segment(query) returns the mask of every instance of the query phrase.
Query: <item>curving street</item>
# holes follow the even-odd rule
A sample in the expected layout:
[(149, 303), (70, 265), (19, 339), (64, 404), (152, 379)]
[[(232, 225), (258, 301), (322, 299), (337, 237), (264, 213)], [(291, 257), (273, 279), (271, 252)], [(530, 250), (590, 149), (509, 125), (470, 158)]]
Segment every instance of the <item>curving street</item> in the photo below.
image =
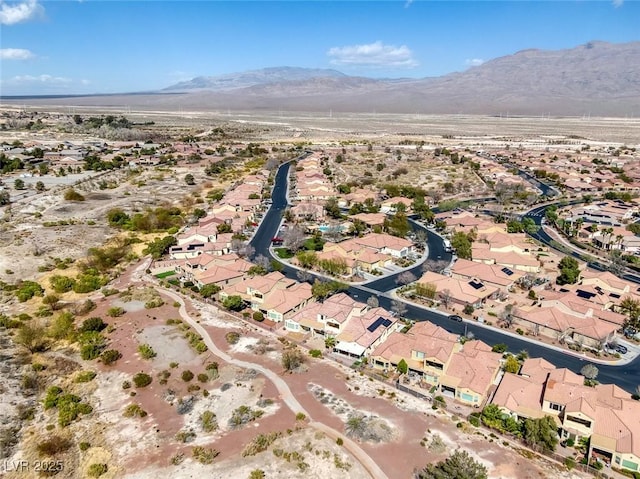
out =
[[(403, 317), (418, 321), (429, 321), (455, 334), (462, 334), (466, 331), (472, 332), (476, 338), (490, 345), (505, 343), (513, 353), (526, 350), (530, 357), (542, 357), (561, 368), (567, 368), (577, 373), (588, 361), (572, 352), (557, 349), (535, 341), (529, 340), (466, 320), (461, 323), (449, 320), (448, 315), (410, 303), (406, 303), (407, 311)], [(272, 205), (265, 215), (262, 222), (251, 241), (251, 245), (255, 248), (255, 254), (270, 257), (269, 247), (272, 239), (278, 230), (284, 211), (288, 205), (288, 178), (290, 163), (281, 165), (276, 175), (272, 196)], [(598, 364), (598, 380), (602, 383), (613, 383), (632, 393), (640, 383), (640, 356), (630, 363), (623, 365)], [(370, 282), (365, 285), (351, 285), (346, 293), (363, 302), (371, 295), (377, 296), (381, 307), (390, 309), (392, 297), (387, 293), (397, 286), (396, 279), (400, 272)], [(451, 260), (451, 254), (444, 251), (444, 245), (440, 237), (427, 230), (428, 239), (428, 259), (436, 259)], [(292, 279), (297, 279), (296, 269), (283, 263), (283, 274)], [(420, 264), (409, 270), (420, 277)], [(543, 216), (530, 215), (539, 226)], [(543, 206), (530, 211), (528, 215), (547, 206)]]

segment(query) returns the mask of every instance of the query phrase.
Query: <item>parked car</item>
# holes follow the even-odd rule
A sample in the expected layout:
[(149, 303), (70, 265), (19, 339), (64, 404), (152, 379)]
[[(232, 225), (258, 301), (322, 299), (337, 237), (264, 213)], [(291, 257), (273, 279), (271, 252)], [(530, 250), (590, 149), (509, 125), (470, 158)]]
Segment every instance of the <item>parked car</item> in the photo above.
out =
[(463, 318), (461, 316), (457, 315), (451, 315), (447, 318), (458, 322), (462, 322), (463, 320)]
[(615, 348), (615, 351), (621, 354), (626, 354), (628, 351), (627, 347), (623, 345), (618, 344)]

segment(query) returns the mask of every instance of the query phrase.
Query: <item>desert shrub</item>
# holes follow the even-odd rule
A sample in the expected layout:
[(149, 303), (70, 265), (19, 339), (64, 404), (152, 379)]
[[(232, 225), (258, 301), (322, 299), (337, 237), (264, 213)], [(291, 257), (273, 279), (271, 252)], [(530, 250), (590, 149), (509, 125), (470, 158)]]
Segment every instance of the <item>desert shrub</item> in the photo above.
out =
[(232, 344), (237, 344), (240, 338), (240, 334), (238, 332), (232, 331), (227, 333), (226, 332), (225, 338), (228, 343), (234, 345)]
[(575, 468), (576, 466), (576, 462), (574, 458), (572, 457), (566, 457), (564, 461), (564, 463), (568, 470), (571, 470)]
[(95, 331), (100, 332), (106, 328), (107, 324), (99, 317), (90, 317), (92, 318), (85, 319), (82, 324), (78, 330), (81, 333), (91, 331)]
[(342, 438), (338, 437), (336, 440), (336, 444), (339, 446), (342, 446), (344, 442)]
[(208, 374), (202, 373), (201, 373), (197, 375), (198, 382), (199, 381), (203, 383), (204, 383), (208, 382), (209, 378)]
[(131, 387), (131, 382), (126, 380), (122, 382), (122, 389), (130, 389)]
[(66, 339), (73, 340), (75, 331), (74, 326), (74, 316), (68, 312), (64, 312), (56, 317), (51, 323), (49, 327), (48, 333), (50, 337), (57, 340)]
[(187, 413), (191, 412), (195, 403), (195, 396), (186, 396), (188, 397), (178, 399), (176, 406), (176, 412), (181, 415), (187, 414)]
[(192, 430), (183, 430), (176, 433), (176, 440), (182, 443), (186, 443), (191, 442), (196, 439), (196, 433)]
[(125, 310), (121, 307), (112, 307), (108, 309), (107, 314), (108, 316), (113, 317), (117, 317), (122, 316), (125, 312)]
[(88, 450), (91, 446), (92, 445), (88, 442), (80, 442), (79, 445), (78, 444), (80, 450), (84, 452), (84, 451)]
[(233, 428), (238, 428), (245, 424), (255, 420), (261, 417), (265, 413), (261, 410), (252, 410), (249, 406), (242, 405), (234, 410), (230, 419), (229, 420), (229, 425)]
[(106, 346), (106, 338), (101, 333), (94, 331), (89, 331), (78, 335), (78, 341), (81, 346), (81, 351), (80, 349), (82, 359), (87, 360), (92, 360), (98, 357)]
[(282, 436), (282, 432), (273, 432), (266, 434), (258, 434), (245, 448), (242, 452), (242, 457), (253, 456), (267, 450), (278, 438)]
[(265, 479), (265, 473), (263, 470), (259, 469), (255, 469), (250, 472), (249, 477), (248, 479)]
[(61, 275), (55, 275), (48, 279), (51, 286), (56, 293), (60, 294), (68, 292), (72, 290), (75, 284), (75, 280), (69, 277)]
[(89, 269), (85, 273), (78, 275), (75, 283), (73, 287), (73, 291), (80, 294), (87, 293), (98, 290), (108, 282), (108, 278), (105, 276), (101, 276), (95, 269)]
[(252, 316), (254, 320), (260, 322), (264, 321), (264, 317), (263, 313), (259, 311), (255, 311)]
[(83, 302), (79, 304), (76, 304), (73, 309), (73, 312), (78, 315), (83, 315), (88, 313), (95, 309), (96, 309), (97, 305), (96, 304), (93, 300), (89, 299), (88, 299)]
[(204, 432), (212, 432), (218, 429), (218, 425), (216, 415), (211, 411), (207, 410), (200, 414), (199, 420), (202, 428)]
[(22, 323), (14, 337), (14, 341), (27, 349), (32, 353), (43, 351), (47, 348), (47, 341), (45, 337), (45, 328), (40, 324)]
[(15, 292), (16, 298), (21, 302), (27, 301), (35, 296), (44, 296), (44, 289), (37, 282), (31, 281), (22, 281), (19, 285), (18, 289)]
[(194, 377), (194, 373), (193, 372), (189, 370), (186, 370), (182, 372), (181, 377), (183, 381), (187, 382), (191, 381)]
[(207, 449), (200, 446), (195, 446), (192, 451), (193, 458), (202, 464), (211, 464), (215, 458), (219, 455), (219, 451), (212, 449)]
[(146, 344), (141, 344), (138, 348), (139, 353), (143, 359), (150, 359), (154, 358), (158, 355), (157, 354), (150, 345)]
[(125, 409), (123, 413), (123, 416), (129, 418), (134, 417), (138, 417), (143, 418), (147, 416), (147, 412), (143, 410), (139, 404), (129, 404)]
[(305, 363), (306, 359), (302, 351), (296, 348), (285, 350), (282, 354), (281, 363), (283, 368), (287, 371), (294, 371), (301, 367)]
[[(67, 201), (84, 201), (85, 197), (72, 188), (70, 188), (65, 191), (64, 195), (64, 199)], [(92, 476), (95, 477), (99, 477), (97, 476)]]
[(98, 374), (94, 371), (83, 371), (78, 373), (74, 379), (75, 384), (76, 383), (84, 383), (92, 381), (96, 376)]
[(107, 464), (101, 463), (94, 463), (89, 466), (89, 467), (87, 472), (88, 476), (93, 478), (97, 478), (103, 475), (108, 471), (108, 467)]
[(68, 438), (57, 435), (53, 435), (41, 442), (36, 445), (36, 449), (40, 455), (47, 456), (56, 456), (67, 451), (71, 447), (72, 443)]
[(320, 358), (322, 357), (322, 353), (320, 350), (316, 349), (313, 349), (309, 351), (310, 356), (314, 357), (315, 358)]
[(135, 386), (140, 388), (145, 387), (152, 383), (152, 377), (149, 375), (141, 372), (134, 375), (133, 380)]
[(159, 297), (157, 297), (146, 302), (144, 306), (147, 309), (151, 309), (160, 307), (164, 305), (164, 301)]
[(103, 364), (108, 365), (110, 365), (114, 363), (118, 360), (122, 358), (122, 354), (117, 350), (111, 349), (105, 351), (101, 353), (100, 358)]

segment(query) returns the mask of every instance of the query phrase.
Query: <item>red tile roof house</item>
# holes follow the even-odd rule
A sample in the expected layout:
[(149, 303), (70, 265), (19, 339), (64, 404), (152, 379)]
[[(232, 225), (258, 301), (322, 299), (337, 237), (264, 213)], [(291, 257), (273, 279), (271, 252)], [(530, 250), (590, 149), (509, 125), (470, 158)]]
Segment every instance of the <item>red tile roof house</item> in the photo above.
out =
[(354, 315), (363, 315), (369, 307), (365, 304), (356, 301), (344, 293), (338, 293), (326, 299), (320, 303), (312, 303), (303, 308), (290, 318), (285, 320), (285, 329), (292, 332), (301, 333), (308, 333), (312, 335), (330, 336), (335, 337), (341, 332), (344, 325), (349, 318)]
[(407, 363), (409, 374), (422, 380), (431, 385), (437, 385), (449, 363), (454, 352), (459, 351), (462, 347), (458, 340), (458, 336), (449, 332), (429, 322), (418, 322), (406, 333), (394, 332), (371, 353), (371, 363), (373, 367), (385, 371), (396, 370), (399, 362), (403, 360)]
[(524, 273), (512, 270), (506, 267), (499, 265), (481, 263), (458, 258), (451, 269), (451, 275), (453, 278), (467, 281), (475, 280), (498, 288), (504, 292), (510, 291), (516, 282), (525, 275)]
[(469, 280), (462, 280), (432, 272), (425, 272), (417, 282), (420, 284), (431, 285), (435, 286), (437, 299), (442, 302), (448, 302), (462, 306), (471, 305), (475, 308), (481, 308), (485, 302), (489, 299), (497, 297), (499, 290), (497, 287), (482, 282), (475, 279)]
[(497, 384), (498, 376), (501, 370), (502, 355), (491, 351), (491, 347), (481, 341), (467, 341), (463, 346), (462, 350), (454, 354), (439, 383), (438, 388), (445, 396), (450, 396), (463, 403), (477, 407), (482, 407), (488, 398), (490, 393)]
[(307, 283), (295, 283), (283, 289), (275, 289), (268, 293), (259, 309), (265, 316), (269, 320), (279, 323), (291, 317), (302, 308), (314, 301), (311, 285)]
[(539, 359), (527, 359), (522, 367), (519, 375), (505, 373), (492, 400), (500, 409), (516, 418), (536, 418), (548, 415), (555, 418), (561, 438), (577, 441), (582, 438), (589, 438), (588, 460), (601, 460), (609, 465), (637, 472), (640, 468), (640, 402), (631, 399), (629, 394), (615, 385), (598, 385), (591, 387), (583, 385), (584, 378), (566, 369), (557, 369), (545, 360)]
[(385, 370), (396, 368), (398, 363), (404, 358), (411, 374), (436, 387), (444, 394), (466, 404), (479, 407), (485, 402), (497, 381), (501, 366), (501, 355), (491, 351), (491, 347), (480, 341), (468, 341), (463, 345), (459, 343), (456, 336), (428, 322), (418, 322), (407, 334), (397, 333), (391, 334), (388, 339), (377, 347), (371, 355), (373, 367)]
[(240, 296), (255, 311), (261, 311), (266, 298), (271, 292), (290, 288), (298, 284), (296, 281), (287, 278), (277, 270), (263, 276), (255, 276), (247, 278), (220, 292), (220, 299), (223, 300), (230, 296)]
[(577, 313), (570, 314), (557, 307), (534, 307), (518, 308), (512, 314), (514, 325), (524, 328), (535, 336), (542, 335), (562, 342), (567, 341), (577, 345), (598, 351), (602, 350), (605, 344), (615, 337), (619, 326), (610, 322), (589, 315), (581, 316)]
[(175, 268), (176, 273), (179, 275), (182, 281), (187, 281), (196, 282), (196, 275), (206, 271), (214, 267), (223, 267), (237, 272), (246, 273), (254, 264), (241, 258), (234, 253), (219, 255), (206, 252), (198, 256), (184, 260), (180, 265)]
[(383, 308), (379, 307), (368, 309), (361, 315), (354, 314), (349, 317), (341, 329), (341, 331), (336, 337), (336, 343), (334, 351), (356, 358), (362, 358), (370, 355), (374, 348), (382, 342), (392, 333), (400, 330), (404, 325)]
[(228, 288), (240, 282), (244, 278), (245, 272), (234, 269), (232, 269), (222, 266), (213, 265), (204, 271), (199, 271), (194, 274), (194, 284), (201, 288), (209, 284), (214, 284), (222, 288)]

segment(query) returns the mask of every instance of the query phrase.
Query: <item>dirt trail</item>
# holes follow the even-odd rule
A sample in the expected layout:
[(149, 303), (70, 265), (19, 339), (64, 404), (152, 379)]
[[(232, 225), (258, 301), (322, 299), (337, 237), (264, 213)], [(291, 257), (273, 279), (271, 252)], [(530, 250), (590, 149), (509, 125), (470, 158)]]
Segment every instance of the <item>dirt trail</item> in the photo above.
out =
[(216, 346), (209, 334), (201, 325), (188, 314), (184, 300), (181, 296), (163, 288), (162, 292), (180, 304), (179, 313), (184, 321), (188, 323), (203, 339), (209, 350), (226, 362), (244, 368), (257, 370), (273, 382), (285, 403), (294, 414), (303, 413), (311, 420), (310, 426), (326, 434), (333, 439), (342, 438), (344, 447), (358, 460), (374, 479), (388, 479), (388, 477), (370, 456), (356, 443), (334, 429), (324, 424), (313, 421), (311, 417), (294, 396), (286, 382), (273, 371), (257, 364), (233, 358)]

